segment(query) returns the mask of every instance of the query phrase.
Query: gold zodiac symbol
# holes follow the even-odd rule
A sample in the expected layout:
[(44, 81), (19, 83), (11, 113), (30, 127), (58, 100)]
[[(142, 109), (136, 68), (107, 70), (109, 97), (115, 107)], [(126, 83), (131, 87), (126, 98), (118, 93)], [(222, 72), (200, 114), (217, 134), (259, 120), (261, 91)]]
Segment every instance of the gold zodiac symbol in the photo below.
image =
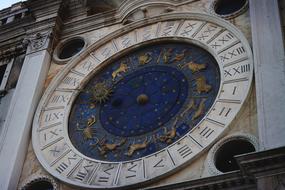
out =
[(130, 146), (129, 147), (127, 154), (128, 156), (132, 156), (135, 151), (146, 148), (149, 143), (147, 140), (147, 137), (146, 139), (143, 143), (139, 144), (133, 144)]
[(161, 142), (166, 142), (168, 144), (172, 143), (172, 140), (175, 138), (176, 134), (176, 128), (175, 126), (170, 130), (168, 132), (166, 127), (164, 127), (164, 135), (160, 136), (159, 138)]
[(182, 68), (187, 66), (193, 73), (201, 70), (206, 69), (207, 65), (206, 67), (206, 64), (198, 64), (191, 61), (191, 62), (185, 64)]
[(196, 89), (199, 94), (203, 92), (204, 92), (208, 93), (211, 89), (212, 87), (208, 84), (206, 82), (206, 78), (203, 76), (201, 76), (197, 78), (196, 81), (196, 87), (197, 85)]
[(172, 48), (167, 49), (169, 50), (164, 49), (161, 51), (157, 60), (157, 63), (159, 63), (161, 56), (163, 61), (166, 65), (168, 63), (171, 56), (171, 54), (173, 50)]
[(87, 120), (87, 127), (86, 127), (83, 129), (79, 128), (78, 125), (80, 124), (77, 124), (77, 131), (84, 131), (82, 132), (85, 140), (93, 139), (93, 135), (95, 134), (95, 130), (96, 129), (92, 128), (92, 126), (95, 122), (96, 124), (96, 120), (95, 116), (93, 116)]
[(121, 63), (119, 68), (116, 70), (112, 72), (112, 77), (114, 81), (116, 77), (121, 75), (121, 73), (123, 73), (128, 72), (126, 71), (130, 68), (126, 65), (128, 64), (122, 63)]
[(191, 101), (188, 105), (187, 107), (180, 115), (181, 118), (184, 117), (184, 116), (186, 113), (187, 112), (191, 109), (196, 109), (195, 103), (193, 99), (191, 99)]
[(144, 65), (148, 63), (152, 60), (151, 56), (152, 55), (148, 52), (144, 54), (139, 56), (139, 63), (140, 65)]
[(197, 110), (194, 114), (192, 118), (192, 121), (200, 117), (204, 112), (205, 107), (205, 103), (206, 99), (204, 98), (203, 98), (200, 103)]
[[(92, 91), (94, 101), (97, 102), (101, 103), (104, 102), (109, 99), (111, 92), (112, 94), (112, 90), (109, 88), (107, 86), (104, 82), (100, 82), (102, 83), (97, 83), (94, 87), (94, 89)], [(94, 107), (96, 106), (93, 103)], [(92, 104), (91, 105), (92, 107)]]
[[(119, 143), (106, 143), (106, 141), (105, 136), (99, 143), (99, 144), (98, 148), (100, 152), (101, 155), (106, 155), (109, 151), (113, 151), (117, 149), (119, 147), (123, 145), (126, 141), (126, 139), (122, 139)], [(97, 145), (98, 143), (98, 142), (90, 146), (94, 146), (93, 147)]]
[(186, 54), (186, 51), (188, 50), (184, 49), (181, 54), (176, 54), (173, 60), (173, 62), (178, 61), (179, 61), (183, 60)]
[(172, 50), (174, 49), (170, 48), (172, 49), (169, 49), (163, 53), (163, 54), (162, 58), (164, 63), (167, 64), (168, 63), (171, 56)]

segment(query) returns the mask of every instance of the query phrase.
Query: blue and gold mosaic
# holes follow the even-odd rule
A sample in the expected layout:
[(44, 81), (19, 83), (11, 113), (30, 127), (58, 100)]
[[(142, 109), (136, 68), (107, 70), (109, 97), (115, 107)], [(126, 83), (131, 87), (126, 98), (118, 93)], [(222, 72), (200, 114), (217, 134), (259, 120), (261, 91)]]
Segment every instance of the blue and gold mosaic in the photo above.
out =
[(96, 73), (79, 94), (73, 105), (69, 120), (68, 130), (70, 139), (73, 144), (80, 152), (89, 157), (100, 160), (109, 161), (123, 161), (136, 159), (151, 154), (164, 148), (177, 140), (191, 130), (203, 117), (212, 105), (219, 89), (220, 81), (220, 74), (216, 61), (208, 52), (201, 48), (191, 44), (178, 42), (166, 42), (158, 44), (151, 44), (135, 50), (113, 62)]

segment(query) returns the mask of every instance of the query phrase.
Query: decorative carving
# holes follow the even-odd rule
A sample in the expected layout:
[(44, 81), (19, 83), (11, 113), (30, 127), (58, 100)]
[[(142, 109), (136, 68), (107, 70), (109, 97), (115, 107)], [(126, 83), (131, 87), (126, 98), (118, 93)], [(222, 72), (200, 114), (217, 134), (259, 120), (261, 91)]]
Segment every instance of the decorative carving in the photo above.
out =
[(78, 125), (80, 124), (76, 123), (78, 124), (77, 126), (77, 130), (80, 131), (84, 131), (82, 132), (85, 140), (93, 139), (93, 135), (95, 134), (95, 129), (93, 128), (92, 127), (93, 124), (96, 123), (96, 119), (95, 116), (92, 116), (92, 117), (88, 119), (87, 123), (87, 127), (83, 129), (79, 128)]
[(128, 64), (122, 63), (121, 63), (119, 68), (116, 70), (112, 72), (112, 77), (114, 81), (116, 77), (121, 75), (121, 73), (123, 73), (128, 72), (126, 71), (130, 68), (126, 65)]
[(196, 81), (196, 89), (199, 94), (203, 92), (209, 93), (208, 92), (210, 91), (212, 87), (208, 84), (207, 85), (206, 78), (203, 76), (201, 76), (197, 78)]
[[(112, 92), (112, 89), (106, 86), (105, 82), (100, 82), (102, 83), (97, 83), (92, 91), (93, 96), (93, 100), (97, 103), (102, 103), (109, 99), (110, 96)], [(93, 105), (89, 105), (92, 107), (95, 107), (94, 103)]]
[(164, 49), (161, 51), (157, 60), (157, 62), (158, 64), (161, 58), (162, 58), (163, 62), (163, 63), (168, 64), (169, 62), (169, 60), (171, 56), (173, 49), (171, 48), (167, 49)]
[(130, 146), (129, 147), (127, 154), (128, 156), (132, 156), (135, 151), (146, 148), (149, 143), (147, 139), (146, 137), (146, 139), (143, 143), (137, 144), (133, 144)]
[(185, 64), (183, 67), (187, 67), (186, 66), (194, 73), (195, 72), (197, 72), (201, 70), (206, 69), (206, 64), (198, 64), (191, 61), (191, 62)]
[(200, 103), (197, 110), (194, 114), (192, 118), (192, 120), (194, 120), (200, 117), (204, 112), (205, 106), (205, 102), (206, 100), (207, 99), (203, 98)]
[(148, 52), (144, 54), (139, 56), (139, 63), (140, 65), (144, 65), (148, 63), (152, 60), (151, 56), (152, 55)]
[(192, 109), (196, 109), (196, 107), (195, 103), (193, 99), (191, 99), (191, 101), (187, 106), (185, 110), (180, 114), (180, 117), (183, 118), (186, 113), (190, 110)]
[(175, 126), (170, 130), (168, 132), (166, 126), (164, 129), (164, 135), (160, 136), (159, 139), (161, 142), (166, 142), (167, 144), (171, 144), (173, 139), (175, 138), (176, 134), (176, 128)]
[(188, 50), (185, 49), (181, 52), (183, 53), (177, 54), (176, 54), (173, 60), (173, 62), (182, 61), (186, 55), (186, 51)]
[(41, 50), (48, 48), (49, 44), (49, 39), (52, 35), (52, 33), (53, 32), (49, 31), (44, 33), (39, 33), (39, 32), (35, 34), (31, 35), (27, 38), (23, 40), (23, 44), (26, 46), (28, 46), (28, 51), (29, 53)]
[[(100, 141), (99, 144), (98, 148), (100, 152), (101, 155), (106, 155), (109, 151), (113, 151), (117, 149), (117, 147), (119, 147), (123, 145), (126, 141), (125, 137), (124, 139), (123, 139), (118, 143), (106, 143), (106, 139), (104, 137), (103, 140)], [(95, 146), (99, 143), (95, 143), (97, 144), (95, 144), (90, 146)]]

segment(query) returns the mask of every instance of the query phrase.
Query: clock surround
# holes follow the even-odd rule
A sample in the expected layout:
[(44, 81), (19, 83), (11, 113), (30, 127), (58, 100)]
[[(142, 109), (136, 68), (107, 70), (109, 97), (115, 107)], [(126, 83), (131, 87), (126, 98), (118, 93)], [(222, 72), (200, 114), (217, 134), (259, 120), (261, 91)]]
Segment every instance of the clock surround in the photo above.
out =
[[(47, 171), (59, 179), (68, 183), (82, 187), (95, 188), (120, 188), (148, 182), (174, 172), (197, 157), (200, 153), (204, 151), (221, 136), (240, 109), (248, 94), (252, 78), (252, 57), (250, 48), (244, 36), (234, 27), (225, 21), (208, 15), (183, 13), (172, 13), (147, 20), (149, 22), (141, 21), (131, 24), (127, 30), (121, 29), (92, 45), (70, 62), (63, 71), (55, 77), (43, 96), (35, 116), (33, 130), (33, 146), (38, 159)], [(156, 153), (132, 161), (114, 162), (102, 161), (88, 158), (75, 149), (69, 139), (67, 130), (68, 120), (68, 114), (72, 103), (79, 92), (91, 75), (114, 59), (118, 56), (137, 46), (152, 41), (159, 41), (167, 39), (179, 39), (199, 46), (205, 49), (214, 56), (219, 65), (221, 82), (217, 98), (205, 116), (193, 129), (177, 141)]]

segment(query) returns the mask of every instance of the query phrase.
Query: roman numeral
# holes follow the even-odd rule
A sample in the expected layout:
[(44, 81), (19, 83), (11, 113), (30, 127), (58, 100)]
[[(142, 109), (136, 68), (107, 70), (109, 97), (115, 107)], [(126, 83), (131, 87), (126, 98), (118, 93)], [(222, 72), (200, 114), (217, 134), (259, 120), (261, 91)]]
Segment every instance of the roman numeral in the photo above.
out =
[(210, 46), (215, 49), (216, 49), (222, 45), (217, 44), (217, 42), (216, 42)]
[(215, 26), (208, 26), (206, 30), (205, 29), (204, 33), (209, 33), (209, 34), (214, 31), (217, 27)]
[(234, 86), (234, 88), (232, 94), (233, 96), (235, 94), (237, 87), (238, 86)]
[(173, 28), (175, 23), (173, 22), (167, 22), (165, 27), (162, 33), (162, 36), (168, 36)]
[(222, 62), (224, 62), (230, 58), (226, 56), (228, 55), (225, 54), (223, 55), (221, 55), (220, 58)]
[(107, 169), (106, 169), (102, 171), (108, 175), (112, 175), (111, 174), (109, 171), (115, 168), (113, 167), (115, 166), (111, 167)]
[(60, 174), (61, 173), (68, 168), (68, 165), (66, 163), (63, 162), (56, 168), (56, 172), (57, 170)]
[(107, 58), (110, 57), (111, 53), (111, 49), (109, 47), (105, 47), (107, 48), (104, 48), (101, 54), (103, 54), (101, 55), (105, 57), (103, 58)]
[(73, 154), (67, 157), (67, 160), (61, 162), (61, 164), (58, 164), (60, 165), (56, 168), (56, 172), (57, 171), (60, 173), (64, 172), (68, 167), (72, 165), (73, 162), (77, 160), (76, 155), (77, 157), (77, 155), (73, 153)]
[(83, 69), (87, 71), (89, 71), (93, 69), (94, 68), (94, 64), (90, 61), (88, 61), (84, 62), (84, 64), (82, 66)]
[(98, 180), (98, 182), (104, 182), (105, 183), (109, 181), (111, 174), (110, 170), (114, 169), (114, 165), (113, 167), (108, 168), (104, 170), (103, 169), (104, 174), (107, 174), (107, 176), (100, 176)]
[(247, 65), (242, 65), (241, 68), (241, 73), (248, 72), (250, 71), (250, 64), (245, 64)]
[(64, 78), (62, 82), (64, 84), (75, 86), (79, 84), (79, 79), (74, 77), (72, 77), (68, 76)]
[(51, 103), (61, 103), (66, 102), (66, 101), (68, 97), (67, 95), (54, 95), (51, 100)]
[(225, 117), (227, 117), (230, 112), (232, 109), (230, 108), (223, 107), (219, 113), (219, 116), (223, 116), (222, 115)]
[(87, 175), (87, 173), (86, 172), (82, 172), (80, 171), (76, 174), (75, 179), (82, 181), (84, 180), (84, 179)]
[(183, 36), (189, 35), (189, 34), (194, 28), (194, 26), (198, 23), (192, 23), (194, 24), (188, 23), (187, 24), (187, 25), (181, 34)]
[(45, 116), (45, 120), (43, 121), (48, 122), (53, 121), (60, 118), (61, 117), (59, 116), (63, 114), (60, 112), (53, 112), (55, 113), (50, 113)]
[(148, 26), (143, 29), (143, 35), (142, 33), (143, 40), (142, 38), (143, 41), (148, 40), (151, 38), (151, 31), (152, 27), (150, 26)]
[(208, 35), (200, 34), (202, 35), (197, 38), (200, 40), (205, 40), (206, 37), (207, 39)]
[(245, 51), (244, 47), (240, 47), (236, 49), (236, 50), (238, 54), (242, 54), (246, 52)]
[(92, 164), (88, 164), (90, 165), (86, 165), (81, 168), (80, 171), (77, 172), (74, 178), (80, 181), (83, 181), (86, 177), (92, 170), (91, 170), (94, 165)]
[(217, 40), (220, 41), (223, 45), (226, 41), (227, 42), (233, 38), (234, 36), (230, 33), (228, 33), (225, 35), (220, 39)]
[(131, 173), (133, 174), (126, 176), (126, 178), (129, 178), (136, 177), (136, 173), (135, 175), (136, 171), (137, 170), (132, 170), (138, 165), (136, 164), (135, 164), (126, 170)]
[(98, 182), (104, 182), (104, 183), (108, 182), (110, 178), (109, 177), (101, 176), (100, 176), (98, 180)]
[(166, 166), (162, 163), (163, 161), (163, 159), (161, 159), (152, 167), (156, 168), (160, 168)]
[(122, 40), (122, 46), (125, 48), (129, 46), (130, 46), (131, 41), (128, 36), (124, 36)]
[(55, 129), (53, 130), (52, 130), (44, 134), (44, 138), (45, 142), (47, 139), (51, 139), (55, 136), (58, 136), (57, 130), (59, 129)]
[(237, 74), (241, 74), (247, 72), (251, 71), (250, 70), (250, 64), (248, 64), (244, 65), (240, 66), (240, 65), (229, 69), (225, 69), (224, 72), (224, 76), (226, 77), (231, 76), (235, 76)]
[(240, 56), (240, 59), (243, 58), (246, 51), (245, 51), (244, 47), (239, 44), (236, 46), (240, 46), (236, 48), (231, 48), (224, 53), (223, 53), (222, 57), (221, 55), (219, 56), (222, 61), (223, 62), (224, 62), (229, 59), (233, 59), (234, 62), (234, 59), (238, 59)]
[(151, 33), (150, 32), (148, 33), (143, 34), (143, 41), (148, 40), (151, 38)]
[(201, 135), (206, 138), (207, 138), (215, 131), (207, 126), (200, 132), (200, 136)]
[(185, 145), (183, 146), (178, 149), (177, 150), (177, 151), (182, 158), (185, 158), (191, 154), (192, 154), (192, 150), (191, 149), (188, 145)]
[(60, 151), (56, 145), (53, 149), (49, 150), (53, 156), (54, 158), (59, 152), (60, 154)]

